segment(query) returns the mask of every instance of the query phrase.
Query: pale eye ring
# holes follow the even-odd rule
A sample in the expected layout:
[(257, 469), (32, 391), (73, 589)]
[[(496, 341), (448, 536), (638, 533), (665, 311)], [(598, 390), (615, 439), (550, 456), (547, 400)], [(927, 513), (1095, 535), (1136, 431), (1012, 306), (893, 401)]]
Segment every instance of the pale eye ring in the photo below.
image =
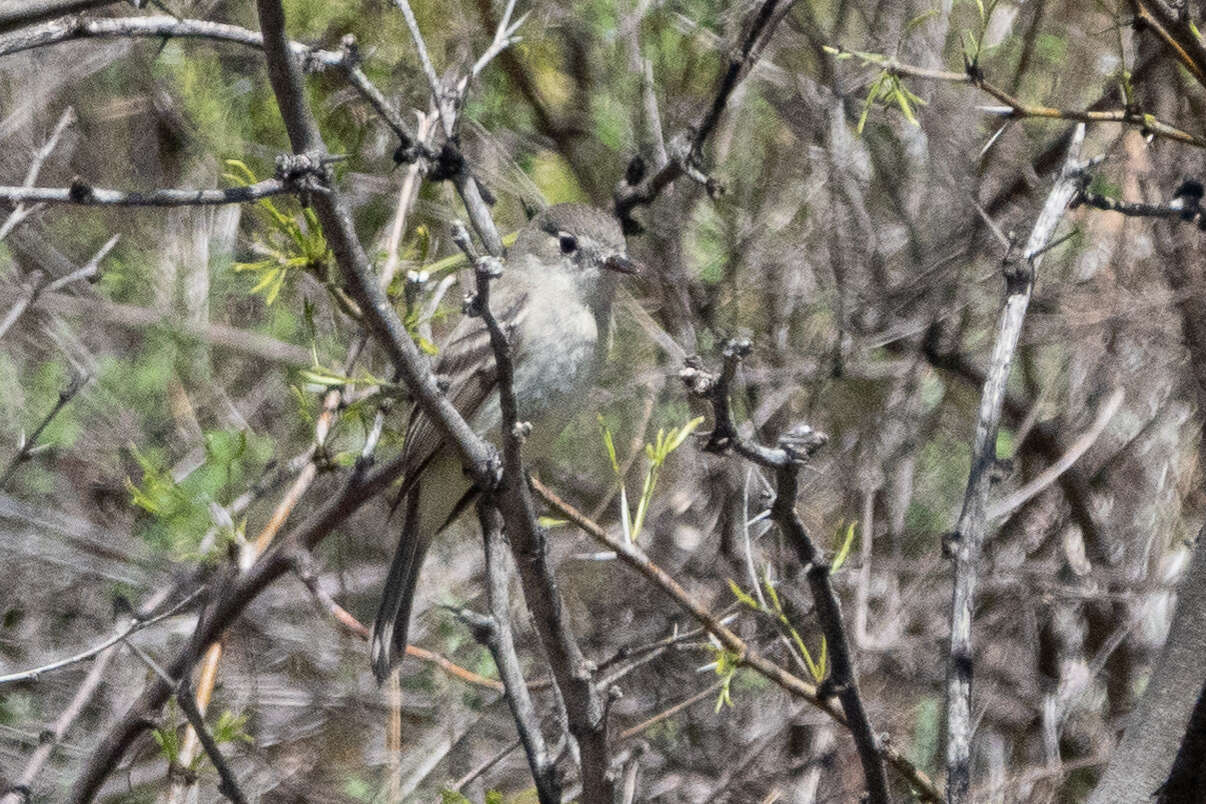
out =
[(569, 255), (576, 251), (578, 247), (577, 239), (571, 234), (566, 232), (559, 232), (558, 235), (560, 249), (563, 254)]

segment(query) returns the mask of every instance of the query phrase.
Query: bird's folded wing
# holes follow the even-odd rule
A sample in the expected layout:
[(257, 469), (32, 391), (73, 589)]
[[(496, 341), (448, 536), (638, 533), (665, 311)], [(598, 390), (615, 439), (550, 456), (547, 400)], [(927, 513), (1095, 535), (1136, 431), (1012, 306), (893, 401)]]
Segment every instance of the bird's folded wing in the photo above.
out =
[[(466, 420), (470, 420), (497, 388), (498, 373), (489, 333), (481, 317), (466, 317), (458, 325), (445, 345), (435, 368), (438, 377), (447, 381), (446, 397)], [(416, 406), (412, 412), (404, 443), (406, 462), (403, 494), (444, 444), (444, 435), (436, 424)], [(507, 335), (513, 356), (519, 349), (520, 319), (526, 308), (526, 294), (510, 295), (498, 294), (492, 305), (492, 311)]]

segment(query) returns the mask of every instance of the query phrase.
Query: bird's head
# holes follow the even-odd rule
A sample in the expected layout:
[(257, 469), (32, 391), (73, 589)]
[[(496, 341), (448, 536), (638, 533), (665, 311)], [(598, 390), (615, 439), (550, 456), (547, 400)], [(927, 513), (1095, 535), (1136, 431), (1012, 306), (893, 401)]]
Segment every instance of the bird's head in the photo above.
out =
[(628, 257), (624, 237), (618, 221), (605, 211), (585, 204), (565, 203), (550, 207), (536, 215), (520, 233), (510, 252), (510, 259), (533, 258), (536, 264), (547, 270), (562, 270), (577, 277), (591, 289), (610, 285), (609, 276), (638, 273), (637, 265)]

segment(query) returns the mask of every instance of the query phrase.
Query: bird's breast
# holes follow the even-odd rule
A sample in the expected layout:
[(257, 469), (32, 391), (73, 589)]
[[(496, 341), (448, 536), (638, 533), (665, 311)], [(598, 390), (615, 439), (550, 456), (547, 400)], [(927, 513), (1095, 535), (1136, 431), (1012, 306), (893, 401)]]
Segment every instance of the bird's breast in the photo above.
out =
[[(514, 384), (520, 420), (530, 422), (534, 428), (530, 440), (551, 443), (581, 406), (582, 400), (595, 381), (598, 369), (598, 328), (594, 312), (586, 305), (566, 302), (567, 296), (558, 295), (554, 302), (529, 306), (513, 341), (516, 347), (513, 353)], [(496, 431), (501, 415), (497, 394), (493, 394), (475, 418), (474, 429)]]

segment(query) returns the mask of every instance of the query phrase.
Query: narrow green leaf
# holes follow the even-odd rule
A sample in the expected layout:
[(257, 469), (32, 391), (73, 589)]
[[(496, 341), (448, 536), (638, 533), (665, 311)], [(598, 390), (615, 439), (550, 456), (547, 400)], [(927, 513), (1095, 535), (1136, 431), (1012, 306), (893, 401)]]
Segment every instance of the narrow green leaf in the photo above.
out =
[(743, 604), (756, 611), (760, 611), (761, 608), (756, 599), (742, 589), (732, 578), (728, 579), (729, 587), (737, 599)]
[(917, 120), (912, 110), (907, 94), (898, 84), (893, 90), (893, 94), (904, 116), (908, 122), (914, 125), (919, 125)]
[(764, 576), (763, 586), (764, 590), (769, 598), (776, 614), (783, 616), (783, 607), (773, 583), (770, 581), (769, 576)]
[[(847, 528), (844, 539), (841, 542), (831, 564), (831, 573), (837, 573), (841, 568), (847, 559), (851, 550), (857, 522), (857, 520), (853, 520)], [(841, 531), (839, 525), (838, 535)]]
[(673, 431), (666, 449), (667, 454), (676, 450), (705, 420), (703, 416), (692, 419), (681, 430)]
[(876, 101), (878, 97), (884, 81), (888, 76), (886, 72), (882, 72), (875, 80), (869, 89), (858, 123), (856, 130), (860, 136), (863, 131), (872, 106)]
[(620, 477), (621, 472), (612, 435), (610, 431), (605, 424), (601, 414), (597, 416), (603, 440), (613, 471), (617, 477)]
[(903, 40), (904, 36), (923, 24), (931, 18), (937, 16), (940, 12), (935, 8), (931, 8), (910, 20), (905, 27), (901, 39)]

